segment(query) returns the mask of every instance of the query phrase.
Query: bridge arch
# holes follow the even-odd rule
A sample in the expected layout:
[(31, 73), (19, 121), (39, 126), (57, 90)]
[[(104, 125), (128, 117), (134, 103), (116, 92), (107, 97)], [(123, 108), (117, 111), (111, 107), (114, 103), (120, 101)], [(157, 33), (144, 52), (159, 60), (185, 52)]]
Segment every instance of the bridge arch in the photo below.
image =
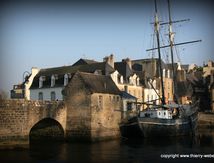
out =
[(65, 136), (64, 130), (62, 126), (59, 122), (54, 119), (50, 118), (44, 118), (35, 124), (30, 130), (29, 135), (29, 139), (30, 141), (34, 141), (39, 140), (39, 141), (43, 140), (47, 141), (45, 140), (64, 140), (64, 134)]

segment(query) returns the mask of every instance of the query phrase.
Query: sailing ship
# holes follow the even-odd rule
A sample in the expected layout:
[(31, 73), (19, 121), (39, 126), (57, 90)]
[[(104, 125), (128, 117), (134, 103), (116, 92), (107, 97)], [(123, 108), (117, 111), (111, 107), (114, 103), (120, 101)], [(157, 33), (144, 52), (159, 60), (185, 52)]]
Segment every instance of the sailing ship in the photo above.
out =
[[(169, 25), (169, 41), (170, 45), (163, 47), (170, 47), (171, 51), (172, 73), (174, 91), (174, 101), (176, 102), (170, 104), (166, 104), (165, 100), (164, 89), (163, 77), (161, 57), (161, 53), (160, 49), (161, 49), (159, 38), (159, 26), (160, 24), (158, 20), (157, 8), (157, 4), (155, 0), (155, 21), (154, 25), (155, 29), (157, 44), (157, 48), (151, 50), (158, 49), (158, 55), (161, 84), (161, 104), (158, 105), (154, 104), (148, 104), (153, 106), (148, 109), (141, 111), (135, 116), (128, 119), (124, 120), (120, 123), (120, 129), (122, 137), (157, 137), (164, 136), (162, 137), (171, 136), (175, 136), (190, 135), (194, 134), (197, 128), (198, 106), (197, 101), (193, 104), (179, 104), (176, 94), (177, 89), (176, 84), (176, 78), (174, 65), (173, 52), (173, 46), (174, 46), (186, 43), (174, 44), (172, 36), (173, 35), (172, 28), (172, 23), (177, 21), (172, 21), (170, 13), (170, 4), (169, 0), (168, 0), (168, 4), (169, 22), (165, 23), (165, 24)], [(186, 42), (187, 43), (191, 43), (201, 41), (200, 39), (196, 41)]]

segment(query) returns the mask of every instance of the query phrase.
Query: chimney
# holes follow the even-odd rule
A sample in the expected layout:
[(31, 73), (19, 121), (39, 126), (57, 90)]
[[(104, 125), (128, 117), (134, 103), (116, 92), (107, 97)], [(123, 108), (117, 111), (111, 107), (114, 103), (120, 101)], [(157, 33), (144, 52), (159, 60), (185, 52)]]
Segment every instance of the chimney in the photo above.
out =
[(34, 76), (38, 73), (40, 69), (36, 67), (32, 67), (31, 70), (32, 76)]
[(123, 58), (122, 62), (126, 62), (130, 69), (132, 70), (132, 63), (130, 59), (128, 58), (124, 59)]
[(108, 63), (113, 69), (114, 67), (114, 55), (112, 54), (109, 56), (105, 56), (107, 57), (103, 58), (103, 62)]
[(181, 70), (182, 68), (181, 67), (181, 63), (180, 62), (176, 63), (178, 64), (177, 70)]

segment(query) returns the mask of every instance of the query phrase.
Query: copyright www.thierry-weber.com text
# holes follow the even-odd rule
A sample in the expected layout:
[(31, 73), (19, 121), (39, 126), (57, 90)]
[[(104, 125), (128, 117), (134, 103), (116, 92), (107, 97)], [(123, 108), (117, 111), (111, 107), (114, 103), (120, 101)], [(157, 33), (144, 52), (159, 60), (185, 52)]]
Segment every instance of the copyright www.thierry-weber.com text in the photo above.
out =
[(210, 158), (214, 159), (214, 154), (161, 154), (160, 157), (164, 159), (169, 159), (184, 158), (194, 158), (199, 159), (206, 158)]

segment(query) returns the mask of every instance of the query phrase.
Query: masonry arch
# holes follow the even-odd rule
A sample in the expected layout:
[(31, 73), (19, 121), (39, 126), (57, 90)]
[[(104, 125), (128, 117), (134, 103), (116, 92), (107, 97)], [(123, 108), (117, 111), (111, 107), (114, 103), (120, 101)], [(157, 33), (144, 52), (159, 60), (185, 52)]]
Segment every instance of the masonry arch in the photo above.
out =
[(35, 124), (31, 129), (29, 135), (29, 139), (31, 142), (34, 141), (39, 141), (43, 140), (45, 141), (49, 140), (56, 141), (63, 140), (64, 138), (64, 131), (62, 126), (59, 122), (54, 119), (50, 118), (44, 118)]

